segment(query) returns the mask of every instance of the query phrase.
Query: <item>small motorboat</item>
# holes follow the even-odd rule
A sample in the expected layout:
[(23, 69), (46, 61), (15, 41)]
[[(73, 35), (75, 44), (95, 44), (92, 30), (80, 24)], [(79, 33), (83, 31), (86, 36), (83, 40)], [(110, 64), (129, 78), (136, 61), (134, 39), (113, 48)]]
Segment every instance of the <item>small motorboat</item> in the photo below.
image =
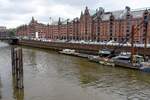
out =
[(91, 61), (99, 63), (99, 61), (103, 60), (101, 59), (108, 56), (111, 52), (105, 49), (101, 50), (100, 49), (97, 56), (93, 55), (88, 56), (88, 59)]
[(94, 56), (94, 55), (88, 57), (89, 60), (92, 61), (99, 63), (103, 65), (110, 66), (114, 66), (114, 64), (112, 60), (111, 59), (112, 55), (110, 58), (111, 52), (112, 51), (105, 49), (101, 50), (100, 49), (98, 53), (99, 55), (98, 56)]
[(61, 51), (58, 52), (64, 54), (69, 55), (75, 55), (79, 54), (74, 51), (76, 50), (68, 49), (64, 49)]
[(102, 49), (101, 51), (100, 49), (98, 53), (100, 57), (109, 57), (107, 56), (111, 55), (111, 51), (106, 49)]
[(86, 58), (90, 58), (88, 57), (92, 55), (82, 53), (78, 53), (77, 56), (79, 57)]
[(95, 62), (99, 63), (100, 59), (100, 56), (90, 55), (88, 58), (89, 60)]
[(143, 71), (147, 71), (145, 70), (150, 71), (150, 67), (149, 67), (146, 65), (145, 64), (143, 56), (137, 55), (133, 55), (133, 63), (131, 63), (131, 55), (130, 54), (128, 55), (120, 55), (113, 58), (113, 59), (115, 66), (119, 66), (128, 68), (137, 69)]
[(107, 66), (114, 66), (114, 63), (112, 59), (110, 58), (101, 58), (99, 62), (101, 64)]
[(135, 66), (136, 64), (135, 65), (131, 63), (130, 58), (128, 59), (127, 57), (123, 58), (119, 57), (121, 58), (113, 59), (113, 61), (115, 65), (116, 66), (130, 68), (135, 69), (139, 69), (137, 68), (139, 67)]
[(103, 65), (110, 66), (114, 66), (114, 64), (112, 58), (113, 57), (115, 56), (113, 54), (112, 56), (112, 51), (105, 49), (101, 50), (99, 50), (99, 54), (100, 58), (99, 63)]

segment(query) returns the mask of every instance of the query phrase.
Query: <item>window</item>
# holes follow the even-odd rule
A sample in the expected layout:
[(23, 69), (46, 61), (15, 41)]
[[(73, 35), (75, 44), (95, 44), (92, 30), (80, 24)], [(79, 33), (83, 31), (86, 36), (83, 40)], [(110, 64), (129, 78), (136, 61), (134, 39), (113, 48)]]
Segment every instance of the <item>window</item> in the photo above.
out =
[(113, 32), (111, 28), (110, 33), (112, 33)]
[(113, 28), (111, 25), (110, 28)]
[(126, 30), (127, 34), (129, 31), (130, 30)]
[(147, 19), (147, 16), (144, 16), (144, 19)]
[(126, 34), (126, 37), (129, 37), (130, 35), (131, 34)]
[(128, 20), (127, 25), (130, 25), (130, 22)]

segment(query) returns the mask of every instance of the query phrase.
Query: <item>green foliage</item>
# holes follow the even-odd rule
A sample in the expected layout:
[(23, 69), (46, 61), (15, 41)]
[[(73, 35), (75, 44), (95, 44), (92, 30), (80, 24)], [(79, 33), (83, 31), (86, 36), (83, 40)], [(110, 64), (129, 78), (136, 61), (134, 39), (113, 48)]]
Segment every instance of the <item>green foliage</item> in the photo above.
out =
[(16, 29), (10, 29), (8, 30), (8, 34), (11, 38), (12, 37), (16, 35)]

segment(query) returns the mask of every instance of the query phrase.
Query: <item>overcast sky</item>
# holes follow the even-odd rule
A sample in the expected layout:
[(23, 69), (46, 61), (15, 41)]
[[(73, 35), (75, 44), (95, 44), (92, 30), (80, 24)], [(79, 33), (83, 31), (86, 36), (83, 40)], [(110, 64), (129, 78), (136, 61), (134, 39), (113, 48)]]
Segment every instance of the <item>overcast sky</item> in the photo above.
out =
[(150, 0), (0, 0), (0, 26), (6, 26), (9, 28), (14, 28), (20, 25), (24, 24), (28, 24), (31, 19), (32, 16), (34, 16), (39, 22), (46, 23), (50, 22), (50, 19), (48, 18), (52, 17), (54, 21), (55, 20), (58, 19), (59, 16), (63, 18), (71, 18), (78, 17), (80, 14), (81, 10), (84, 10), (85, 6), (87, 5), (89, 8), (94, 10), (99, 7), (104, 7), (106, 11), (118, 10), (123, 9), (126, 7), (124, 6), (129, 6), (133, 9), (137, 8), (150, 7)]

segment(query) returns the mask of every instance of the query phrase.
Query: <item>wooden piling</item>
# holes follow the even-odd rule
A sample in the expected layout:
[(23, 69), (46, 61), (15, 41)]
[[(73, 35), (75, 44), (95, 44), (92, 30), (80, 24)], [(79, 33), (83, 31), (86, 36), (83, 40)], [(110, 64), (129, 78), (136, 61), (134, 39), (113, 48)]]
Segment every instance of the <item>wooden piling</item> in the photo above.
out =
[(12, 80), (13, 90), (13, 97), (17, 100), (24, 100), (24, 88), (20, 89), (16, 88), (16, 77), (14, 75)]
[(24, 88), (23, 81), (23, 58), (22, 54), (23, 56), (22, 52), (22, 48), (18, 48), (12, 47), (11, 51), (12, 61), (12, 74), (15, 81), (15, 87), (20, 89)]
[(14, 66), (15, 67), (14, 54), (15, 54), (14, 51), (14, 47), (12, 47), (11, 50), (11, 54), (12, 66), (12, 74), (16, 73), (15, 72), (14, 68), (15, 70)]

